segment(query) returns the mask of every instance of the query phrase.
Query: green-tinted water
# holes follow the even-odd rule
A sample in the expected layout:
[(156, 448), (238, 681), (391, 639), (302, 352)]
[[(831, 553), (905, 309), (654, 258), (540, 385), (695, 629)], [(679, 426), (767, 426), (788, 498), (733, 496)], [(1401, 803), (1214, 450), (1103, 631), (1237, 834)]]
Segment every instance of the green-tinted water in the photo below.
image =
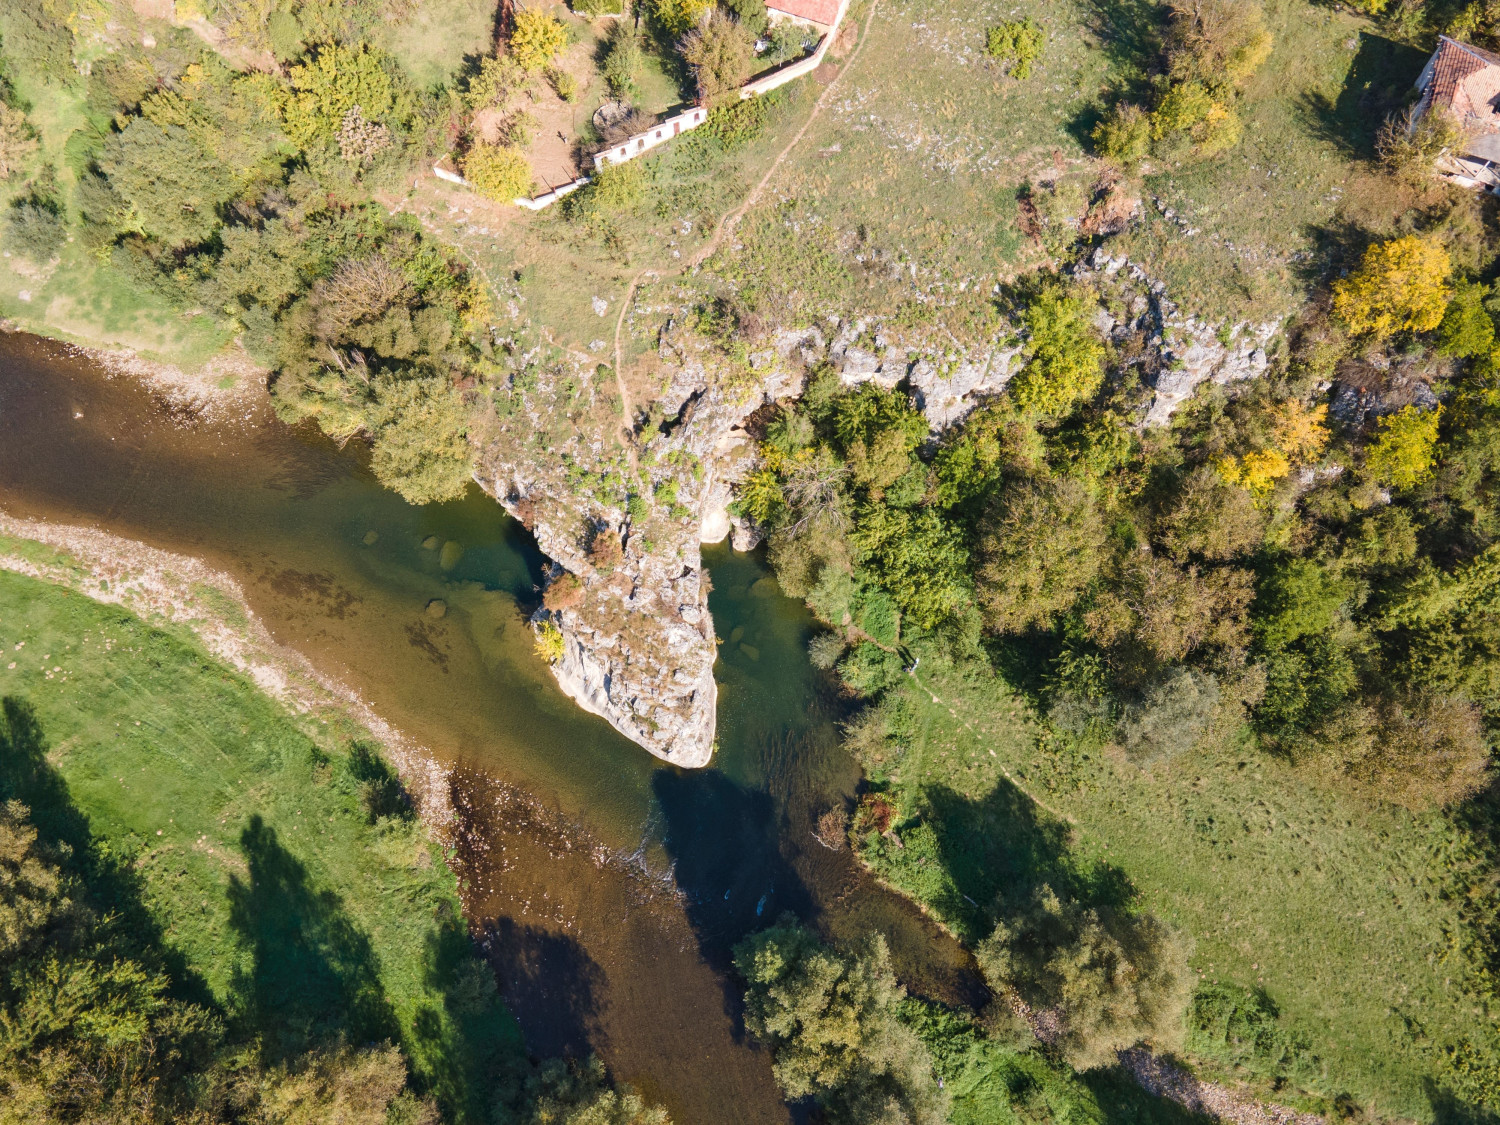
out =
[(458, 768), (455, 797), (473, 829), (460, 860), (468, 909), (535, 1051), (597, 1050), (618, 1074), (667, 1103), (679, 1122), (785, 1121), (766, 1058), (735, 1028), (733, 992), (723, 973), (729, 944), (788, 908), (851, 938), (876, 927), (887, 934), (903, 975), (924, 992), (965, 997), (972, 985), (963, 955), (904, 902), (873, 887), (844, 851), (829, 850), (812, 835), (817, 814), (851, 796), (858, 774), (837, 745), (838, 693), (806, 660), (807, 612), (781, 595), (759, 559), (714, 547), (704, 553), (715, 587), (710, 603), (721, 642), (720, 750), (710, 769), (688, 772), (664, 765), (564, 698), (534, 652), (526, 617), (535, 602), (541, 559), (527, 533), (475, 487), (457, 503), (415, 509), (377, 486), (356, 453), (276, 422), (262, 398), (204, 417), (124, 379), (109, 379), (59, 344), (0, 336), (0, 506), (13, 515), (87, 525), (201, 558), (234, 575), (273, 634), (362, 695), (385, 718)]

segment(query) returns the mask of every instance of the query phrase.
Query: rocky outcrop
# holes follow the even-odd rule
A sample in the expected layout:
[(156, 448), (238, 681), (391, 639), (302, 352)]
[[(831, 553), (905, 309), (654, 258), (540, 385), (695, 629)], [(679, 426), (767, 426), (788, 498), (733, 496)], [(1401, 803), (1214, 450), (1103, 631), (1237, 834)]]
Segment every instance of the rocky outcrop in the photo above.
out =
[[(527, 453), (524, 441), (493, 442), (480, 453), (477, 480), (532, 531), (541, 550), (555, 563), (536, 623), (551, 622), (562, 634), (562, 655), (551, 665), (560, 687), (575, 701), (660, 758), (687, 768), (709, 763), (715, 746), (717, 690), (713, 672), (717, 648), (699, 545), (732, 536), (737, 549), (755, 544), (751, 529), (729, 512), (733, 486), (753, 458), (754, 448), (742, 428), (747, 417), (770, 398), (791, 390), (792, 380), (775, 354), (755, 383), (725, 378), (688, 343), (672, 352), (678, 366), (657, 399), (650, 420), (640, 427), (632, 457), (581, 425), (564, 448)], [(520, 427), (546, 428), (546, 384)], [(552, 373), (557, 384), (582, 382), (592, 373), (580, 363), (577, 370)]]
[(1280, 321), (1215, 325), (1186, 315), (1167, 297), (1164, 284), (1153, 281), (1139, 268), (1126, 259), (1110, 257), (1102, 247), (1075, 271), (1078, 276), (1091, 277), (1106, 291), (1112, 291), (1124, 304), (1124, 316), (1107, 313), (1101, 326), (1118, 339), (1140, 332), (1155, 354), (1146, 372), (1154, 394), (1143, 423), (1147, 427), (1167, 424), (1178, 407), (1208, 380), (1223, 385), (1262, 376), (1269, 368), (1268, 346), (1280, 330)]

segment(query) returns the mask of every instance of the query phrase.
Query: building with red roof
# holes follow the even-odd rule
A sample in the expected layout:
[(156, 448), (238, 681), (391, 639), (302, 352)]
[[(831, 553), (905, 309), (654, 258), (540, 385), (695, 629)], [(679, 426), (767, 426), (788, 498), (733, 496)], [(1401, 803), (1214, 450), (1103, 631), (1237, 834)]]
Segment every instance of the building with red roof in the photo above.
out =
[(1412, 117), (1413, 124), (1432, 111), (1445, 112), (1464, 135), (1460, 149), (1446, 154), (1439, 164), (1450, 177), (1468, 186), (1500, 187), (1500, 55), (1441, 35), (1438, 46), (1415, 83), (1422, 94)]

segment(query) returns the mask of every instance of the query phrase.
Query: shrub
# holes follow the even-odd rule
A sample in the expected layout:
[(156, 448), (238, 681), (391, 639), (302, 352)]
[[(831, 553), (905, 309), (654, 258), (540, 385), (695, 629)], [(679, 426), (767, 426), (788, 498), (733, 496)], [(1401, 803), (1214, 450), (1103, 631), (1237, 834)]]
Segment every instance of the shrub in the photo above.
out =
[(1004, 22), (986, 32), (986, 54), (1007, 66), (1010, 74), (1021, 81), (1031, 76), (1033, 63), (1039, 58), (1043, 50), (1044, 40), (1042, 29), (1030, 19)]
[(597, 173), (589, 184), (568, 198), (564, 214), (570, 219), (592, 226), (636, 206), (644, 196), (646, 184), (646, 171), (639, 162), (630, 161), (622, 164), (608, 164)]
[(8, 180), (22, 173), (39, 146), (38, 137), (23, 112), (0, 101), (0, 181)]
[(603, 1063), (594, 1055), (581, 1064), (571, 1060), (551, 1059), (544, 1061), (527, 1084), (527, 1098), (532, 1104), (524, 1125), (672, 1125), (666, 1111), (660, 1107), (650, 1106), (637, 1094), (628, 1089), (616, 1090), (609, 1082)]
[(612, 96), (618, 100), (623, 100), (633, 95), (637, 89), (637, 77), (642, 61), (641, 36), (631, 21), (616, 21), (610, 33), (608, 50), (603, 63), (602, 74)]
[(1366, 334), (1381, 339), (1402, 331), (1423, 332), (1439, 327), (1451, 296), (1447, 283), (1451, 267), (1447, 252), (1437, 242), (1410, 235), (1368, 247), (1357, 270), (1333, 284), (1333, 312), (1353, 333)]
[(567, 44), (567, 32), (564, 23), (539, 9), (531, 8), (518, 8), (515, 13), (514, 24), (508, 43), (509, 54), (526, 73), (535, 73), (544, 69)]
[(22, 200), (12, 205), (5, 214), (4, 227), (4, 243), (6, 247), (38, 264), (49, 262), (65, 244), (67, 236), (63, 220), (49, 207), (31, 200)]
[(465, 178), (482, 194), (497, 201), (509, 203), (530, 194), (533, 180), (532, 168), (524, 153), (511, 145), (474, 144), (464, 157), (462, 168)]
[(1202, 82), (1212, 88), (1237, 85), (1251, 76), (1270, 55), (1274, 39), (1264, 25), (1264, 15), (1260, 5), (1252, 0), (1172, 0), (1167, 45), (1170, 74), (1175, 80)]
[(736, 18), (715, 8), (691, 30), (682, 36), (677, 49), (693, 72), (700, 97), (707, 104), (715, 104), (736, 93), (749, 77), (753, 58), (755, 37), (752, 32)]
[(1277, 1082), (1290, 1078), (1310, 1083), (1322, 1077), (1322, 1066), (1305, 1035), (1282, 1024), (1277, 1007), (1265, 992), (1226, 984), (1202, 984), (1193, 996), (1188, 1015), (1187, 1047), (1192, 1053), (1245, 1069)]
[(1495, 323), (1485, 305), (1489, 290), (1486, 286), (1466, 281), (1460, 281), (1438, 327), (1438, 349), (1445, 355), (1466, 358), (1489, 354), (1496, 341)]
[(1141, 107), (1128, 103), (1117, 103), (1095, 127), (1092, 136), (1100, 155), (1128, 167), (1139, 163), (1149, 155), (1152, 136), (1152, 119)]
[(1369, 800), (1395, 804), (1415, 810), (1452, 806), (1482, 788), (1490, 775), (1491, 763), (1479, 707), (1461, 698), (1434, 692), (1422, 692), (1377, 700), (1373, 706), (1352, 707), (1324, 733), (1324, 753), (1339, 782)]
[(774, 927), (748, 938), (734, 949), (735, 968), (746, 982), (745, 1024), (752, 1034), (770, 1046), (776, 1079), (790, 1100), (812, 1096), (827, 1110), (830, 1121), (856, 1125), (885, 1121), (938, 1125), (946, 1119), (947, 1097), (934, 1079), (931, 1056), (920, 1040), (897, 1017), (904, 993), (894, 977), (883, 936), (876, 934), (862, 953), (851, 957), (829, 949), (788, 916)]
[(571, 8), (575, 13), (591, 18), (606, 15), (620, 15), (624, 12), (622, 0), (572, 0)]
[(1373, 479), (1399, 489), (1411, 488), (1430, 477), (1442, 410), (1441, 406), (1425, 411), (1413, 405), (1383, 419), (1376, 439), (1366, 451), (1365, 471)]
[(537, 625), (534, 646), (535, 653), (549, 664), (554, 664), (562, 660), (566, 651), (565, 639), (559, 627), (550, 620), (544, 620)]
[(992, 989), (1014, 993), (1036, 1011), (1059, 1010), (1062, 1025), (1056, 1044), (1071, 1065), (1081, 1070), (1114, 1064), (1116, 1052), (1149, 1038), (1158, 1050), (1171, 1050), (1180, 1043), (1182, 1016), (1189, 992), (1186, 941), (1150, 915), (1133, 915), (1108, 906), (1089, 908), (1064, 899), (1044, 884), (1021, 909), (1008, 914), (976, 951), (976, 958)]
[(579, 95), (579, 84), (577, 79), (570, 73), (559, 68), (550, 66), (546, 70), (546, 77), (560, 98), (569, 103), (576, 102)]
[(1128, 707), (1120, 725), (1121, 739), (1130, 758), (1141, 764), (1193, 748), (1211, 726), (1219, 700), (1219, 689), (1213, 677), (1190, 669), (1180, 667), (1169, 670), (1165, 676), (1150, 688), (1139, 702)]
[(1416, 116), (1416, 106), (1399, 113), (1390, 115), (1381, 126), (1376, 136), (1376, 153), (1381, 166), (1394, 177), (1408, 184), (1419, 186), (1435, 174), (1437, 161), (1444, 152), (1461, 146), (1465, 138), (1461, 126), (1448, 114), (1439, 110)]

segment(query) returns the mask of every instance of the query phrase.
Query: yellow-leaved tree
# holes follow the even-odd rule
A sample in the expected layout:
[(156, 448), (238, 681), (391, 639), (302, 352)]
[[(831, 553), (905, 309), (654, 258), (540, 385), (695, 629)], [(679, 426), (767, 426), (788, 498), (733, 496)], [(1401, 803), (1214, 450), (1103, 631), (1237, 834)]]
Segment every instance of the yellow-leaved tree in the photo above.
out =
[(508, 44), (510, 56), (528, 73), (535, 73), (546, 67), (567, 44), (566, 28), (560, 21), (537, 8), (517, 8), (514, 25)]
[(474, 145), (464, 157), (462, 167), (465, 178), (481, 193), (500, 202), (510, 202), (530, 194), (533, 178), (533, 169), (523, 152), (513, 146), (478, 143)]
[(1448, 284), (1451, 265), (1446, 249), (1431, 240), (1409, 235), (1369, 247), (1357, 271), (1333, 284), (1333, 312), (1352, 332), (1384, 338), (1401, 331), (1428, 332), (1440, 324), (1452, 294)]
[(1430, 475), (1442, 412), (1441, 405), (1427, 411), (1411, 405), (1383, 419), (1377, 438), (1367, 450), (1365, 468), (1368, 475), (1376, 480), (1399, 489), (1410, 488), (1426, 479)]

